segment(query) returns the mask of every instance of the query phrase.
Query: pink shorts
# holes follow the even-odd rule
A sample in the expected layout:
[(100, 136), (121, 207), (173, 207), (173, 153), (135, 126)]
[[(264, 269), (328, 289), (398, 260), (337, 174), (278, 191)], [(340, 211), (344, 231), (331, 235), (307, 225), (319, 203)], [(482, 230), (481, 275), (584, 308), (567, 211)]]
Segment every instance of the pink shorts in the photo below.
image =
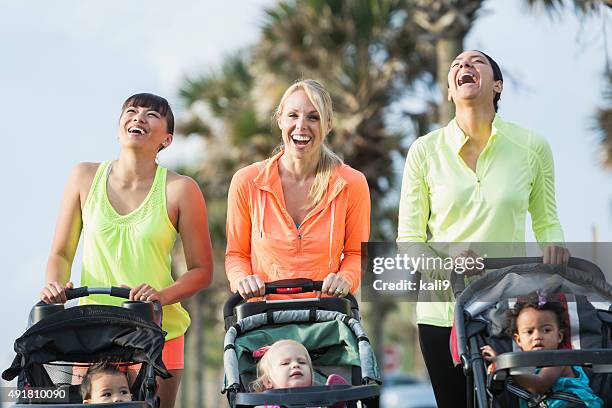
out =
[(184, 335), (176, 338), (166, 341), (162, 351), (162, 359), (165, 365), (168, 370), (175, 370), (184, 369)]

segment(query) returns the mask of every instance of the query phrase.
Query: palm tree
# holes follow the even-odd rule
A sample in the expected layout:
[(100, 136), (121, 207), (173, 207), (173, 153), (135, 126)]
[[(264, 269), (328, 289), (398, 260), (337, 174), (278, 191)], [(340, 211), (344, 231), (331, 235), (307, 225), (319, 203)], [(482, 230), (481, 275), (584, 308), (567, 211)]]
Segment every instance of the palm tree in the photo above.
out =
[[(436, 79), (439, 90), (443, 93), (447, 88), (447, 73), (452, 61), (463, 49), (463, 42), (477, 17), (484, 0), (413, 0), (415, 11), (412, 15), (411, 21), (423, 30), (422, 39), (426, 41), (433, 41), (435, 45), (436, 65)], [(443, 98), (438, 107), (437, 123), (445, 124), (454, 117), (454, 105)]]
[(569, 1), (565, 0), (525, 0), (529, 7), (536, 8), (540, 7), (552, 14), (554, 14), (571, 4), (576, 12), (583, 15), (587, 15), (593, 13), (597, 13), (601, 11), (601, 6), (605, 6), (612, 7), (612, 0), (573, 0)]
[(608, 70), (606, 77), (606, 87), (603, 98), (604, 102), (604, 106), (599, 108), (596, 113), (596, 117), (594, 129), (601, 134), (602, 158), (603, 166), (609, 169), (612, 169), (612, 71)]

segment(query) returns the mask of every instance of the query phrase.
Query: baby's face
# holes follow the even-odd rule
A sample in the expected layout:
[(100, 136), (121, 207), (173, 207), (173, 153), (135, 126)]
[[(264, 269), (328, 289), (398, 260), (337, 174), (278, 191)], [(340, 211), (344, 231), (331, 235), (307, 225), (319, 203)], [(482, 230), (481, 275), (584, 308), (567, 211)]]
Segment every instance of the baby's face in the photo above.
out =
[(91, 381), (91, 398), (83, 403), (106, 403), (131, 401), (132, 399), (126, 375), (119, 373), (101, 373), (94, 375)]
[(306, 387), (312, 385), (312, 376), (311, 369), (308, 363), (308, 359), (303, 350), (292, 344), (286, 344), (279, 347), (275, 347), (274, 353), (271, 357), (270, 364), (270, 376), (271, 384), (267, 384), (271, 388), (281, 388)]
[(555, 312), (548, 310), (537, 310), (533, 308), (526, 308), (521, 311), (516, 321), (518, 332), (514, 334), (515, 341), (523, 351), (542, 350), (548, 350), (557, 349), (563, 338), (563, 333), (559, 328)]

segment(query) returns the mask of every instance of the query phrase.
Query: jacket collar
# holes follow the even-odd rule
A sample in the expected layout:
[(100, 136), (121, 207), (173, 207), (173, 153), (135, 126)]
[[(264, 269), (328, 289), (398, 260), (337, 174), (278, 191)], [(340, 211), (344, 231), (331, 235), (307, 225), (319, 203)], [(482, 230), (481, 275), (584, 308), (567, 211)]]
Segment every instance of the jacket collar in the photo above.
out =
[[(285, 151), (281, 149), (277, 154), (266, 160), (261, 162), (259, 174), (254, 179), (254, 185), (260, 189), (272, 193), (280, 202), (280, 197), (283, 197), (282, 188), (279, 171), (279, 160)], [(313, 210), (317, 209), (322, 206), (327, 206), (340, 192), (348, 184), (346, 180), (340, 173), (340, 169), (343, 165), (338, 167), (333, 171), (328, 184), (328, 189), (323, 199), (315, 206)]]
[[(458, 154), (463, 145), (468, 141), (469, 137), (465, 135), (457, 123), (456, 118), (453, 118), (446, 127), (446, 136), (449, 144), (454, 152)], [(501, 133), (504, 126), (504, 122), (498, 114), (495, 114), (491, 128), (491, 134), (487, 143), (487, 145), (494, 143)]]

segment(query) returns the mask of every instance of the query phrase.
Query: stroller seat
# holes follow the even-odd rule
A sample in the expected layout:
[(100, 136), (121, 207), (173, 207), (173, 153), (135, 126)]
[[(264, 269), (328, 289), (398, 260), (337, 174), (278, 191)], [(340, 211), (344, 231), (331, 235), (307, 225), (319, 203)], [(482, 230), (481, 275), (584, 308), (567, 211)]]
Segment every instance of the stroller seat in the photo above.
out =
[[(377, 365), (368, 339), (359, 321), (358, 307), (355, 300), (333, 298), (284, 300), (261, 302), (251, 302), (240, 305), (242, 299), (239, 294), (234, 294), (224, 307), (226, 331), (224, 346), (225, 392), (231, 407), (242, 406), (273, 405), (302, 407), (311, 406), (328, 406), (338, 402), (349, 401), (348, 406), (360, 400), (363, 406), (378, 407), (379, 387), (380, 382)], [(263, 346), (268, 346), (281, 339), (293, 339), (303, 344), (310, 354), (315, 372), (315, 386), (311, 387), (250, 392), (249, 385), (255, 378), (257, 360), (253, 358), (253, 352)], [(277, 287), (282, 289), (299, 287), (305, 292), (311, 292), (313, 283), (320, 287), (321, 283), (307, 280), (286, 280), (265, 285), (267, 293), (275, 293)], [(340, 374), (353, 385), (322, 385), (330, 374)]]

